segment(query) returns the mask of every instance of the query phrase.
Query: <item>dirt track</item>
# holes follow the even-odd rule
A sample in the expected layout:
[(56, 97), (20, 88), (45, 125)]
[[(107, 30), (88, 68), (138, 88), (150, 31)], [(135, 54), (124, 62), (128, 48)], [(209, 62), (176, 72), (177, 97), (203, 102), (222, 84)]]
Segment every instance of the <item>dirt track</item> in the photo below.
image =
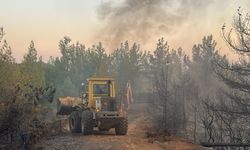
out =
[(190, 143), (177, 140), (170, 141), (162, 143), (157, 141), (149, 142), (149, 139), (145, 137), (145, 128), (150, 124), (150, 120), (146, 117), (147, 111), (146, 113), (147, 107), (143, 104), (136, 104), (132, 106), (128, 113), (129, 117), (129, 128), (127, 136), (116, 136), (114, 130), (110, 130), (109, 132), (101, 132), (97, 131), (92, 135), (88, 136), (84, 136), (80, 134), (71, 134), (70, 132), (57, 136), (50, 137), (49, 139), (45, 140), (41, 143), (45, 149), (52, 150), (56, 149), (65, 150), (87, 150), (85, 149), (98, 150), (125, 150), (130, 149), (134, 150), (139, 149), (156, 149), (179, 150), (195, 150), (199, 148)]

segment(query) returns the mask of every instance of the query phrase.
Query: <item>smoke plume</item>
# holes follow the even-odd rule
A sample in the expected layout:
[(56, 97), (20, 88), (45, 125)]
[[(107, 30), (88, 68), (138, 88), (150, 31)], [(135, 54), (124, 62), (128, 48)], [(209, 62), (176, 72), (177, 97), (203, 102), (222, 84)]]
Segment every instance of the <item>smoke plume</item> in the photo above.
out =
[(201, 0), (140, 0), (124, 0), (119, 3), (115, 3), (115, 1), (107, 1), (102, 3), (99, 7), (97, 11), (98, 17), (102, 22), (103, 27), (99, 33), (98, 31), (98, 36), (100, 40), (106, 42), (108, 47), (113, 48), (117, 47), (122, 42), (126, 40), (131, 40), (139, 42), (143, 44), (146, 43), (154, 37), (156, 36), (159, 38), (164, 35), (172, 35), (179, 31), (179, 29), (189, 21), (192, 13), (204, 13), (208, 5), (214, 1), (210, 0), (207, 1)]

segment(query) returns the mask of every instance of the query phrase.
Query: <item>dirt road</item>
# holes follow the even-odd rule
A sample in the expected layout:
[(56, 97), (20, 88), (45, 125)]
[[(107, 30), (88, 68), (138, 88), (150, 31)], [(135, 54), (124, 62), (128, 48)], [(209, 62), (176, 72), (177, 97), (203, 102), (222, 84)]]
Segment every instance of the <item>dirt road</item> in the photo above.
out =
[(95, 150), (125, 150), (129, 149), (133, 150), (140, 149), (159, 150), (163, 149), (170, 150), (194, 150), (199, 149), (194, 145), (184, 141), (179, 140), (175, 140), (166, 142), (151, 141), (145, 137), (145, 128), (152, 122), (148, 118), (146, 114), (148, 114), (146, 104), (134, 104), (128, 112), (129, 120), (129, 125), (128, 134), (125, 136), (116, 136), (114, 130), (109, 130), (111, 131), (105, 132), (95, 131), (93, 135), (88, 136), (84, 136), (80, 134), (72, 134), (68, 132), (61, 135), (51, 137), (41, 142), (43, 148), (50, 150), (58, 149), (63, 150), (84, 150), (88, 149)]

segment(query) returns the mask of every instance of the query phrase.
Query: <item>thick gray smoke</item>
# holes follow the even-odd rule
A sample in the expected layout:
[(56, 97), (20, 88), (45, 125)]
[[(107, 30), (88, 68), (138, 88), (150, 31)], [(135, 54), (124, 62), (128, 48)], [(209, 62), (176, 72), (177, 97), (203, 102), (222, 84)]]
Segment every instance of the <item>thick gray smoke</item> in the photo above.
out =
[(208, 1), (200, 0), (128, 0), (120, 1), (120, 3), (114, 3), (118, 1), (114, 1), (103, 2), (99, 7), (97, 12), (99, 19), (103, 21), (105, 27), (98, 33), (98, 37), (103, 41), (107, 43), (110, 48), (113, 48), (118, 46), (120, 42), (131, 39), (138, 42), (142, 43), (146, 43), (151, 37), (156, 35), (160, 36), (168, 34), (173, 34), (190, 19), (191, 13), (204, 13), (208, 5), (214, 0), (206, 0)]

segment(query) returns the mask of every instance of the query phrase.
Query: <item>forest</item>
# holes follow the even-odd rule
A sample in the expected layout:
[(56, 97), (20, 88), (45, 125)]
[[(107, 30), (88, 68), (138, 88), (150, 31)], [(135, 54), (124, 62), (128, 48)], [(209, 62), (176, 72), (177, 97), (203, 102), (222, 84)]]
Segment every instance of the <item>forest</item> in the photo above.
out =
[(85, 82), (88, 77), (93, 76), (113, 76), (118, 82), (118, 89), (121, 98), (125, 90), (127, 82), (130, 81), (134, 94), (134, 98), (135, 102), (145, 101), (145, 96), (153, 116), (155, 127), (162, 133), (181, 136), (185, 138), (189, 139), (195, 143), (203, 142), (214, 143), (250, 143), (250, 137), (250, 34), (250, 16), (239, 10), (234, 16), (232, 22), (232, 26), (227, 26), (223, 25), (221, 31), (222, 37), (227, 44), (232, 53), (236, 55), (235, 60), (230, 60), (226, 55), (222, 55), (218, 49), (217, 44), (212, 35), (204, 36), (199, 43), (194, 44), (191, 55), (186, 54), (184, 49), (180, 48), (174, 50), (164, 38), (160, 38), (155, 43), (155, 48), (145, 51), (141, 49), (140, 43), (130, 43), (127, 41), (122, 42), (118, 48), (110, 52), (105, 49), (101, 42), (88, 48), (80, 42), (72, 43), (70, 37), (65, 36), (59, 41), (58, 46), (61, 55), (58, 57), (50, 57), (48, 62), (43, 61), (43, 58), (37, 54), (36, 43), (32, 40), (27, 47), (27, 52), (23, 57), (22, 62), (16, 62), (13, 56), (11, 47), (5, 39), (8, 35), (2, 27), (0, 31), (0, 123), (1, 135), (6, 130), (11, 137), (11, 141), (15, 141), (16, 135), (21, 135), (22, 138), (27, 138), (27, 134), (33, 137), (28, 142), (33, 143), (37, 142), (42, 137), (51, 133), (52, 128), (57, 128), (48, 123), (48, 120), (54, 119), (52, 115), (56, 106), (56, 98), (64, 96), (79, 96), (81, 83)]

